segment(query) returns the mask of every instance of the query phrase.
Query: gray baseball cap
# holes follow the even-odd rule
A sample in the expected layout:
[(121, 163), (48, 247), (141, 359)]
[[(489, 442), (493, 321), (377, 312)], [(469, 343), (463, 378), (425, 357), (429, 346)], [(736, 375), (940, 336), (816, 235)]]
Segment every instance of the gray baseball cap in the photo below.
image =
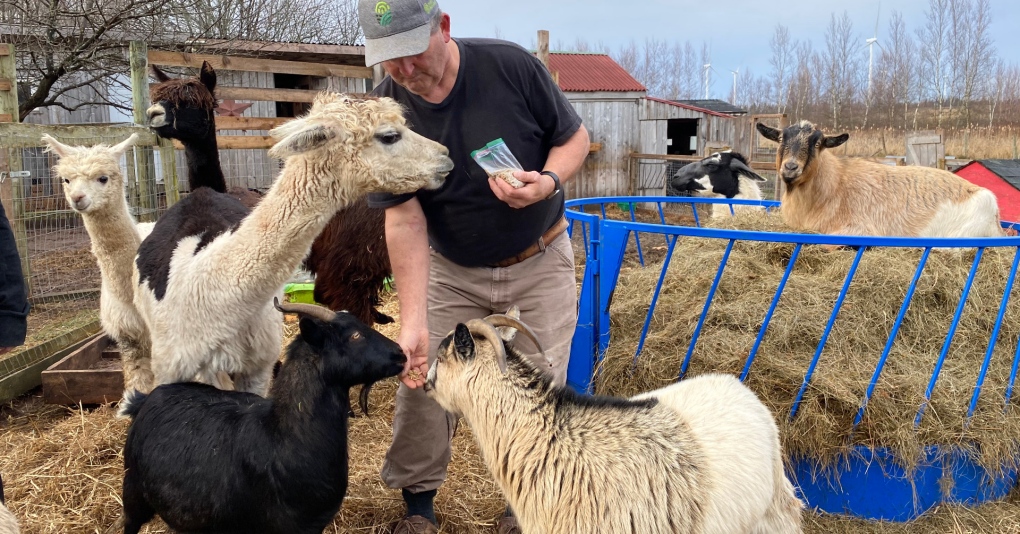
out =
[(431, 31), (430, 19), (432, 14), (438, 7), (437, 0), (359, 0), (358, 9), (360, 23), (365, 36), (365, 58), (366, 66), (372, 66), (378, 63), (396, 58), (420, 54), (428, 48)]

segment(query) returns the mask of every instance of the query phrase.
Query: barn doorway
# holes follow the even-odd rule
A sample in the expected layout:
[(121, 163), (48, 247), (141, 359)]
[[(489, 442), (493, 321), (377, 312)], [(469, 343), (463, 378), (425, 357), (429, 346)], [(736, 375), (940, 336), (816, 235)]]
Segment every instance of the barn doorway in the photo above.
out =
[(685, 155), (689, 156), (696, 155), (699, 147), (698, 144), (699, 119), (668, 119), (667, 124), (667, 136), (668, 140), (666, 150), (668, 155)]

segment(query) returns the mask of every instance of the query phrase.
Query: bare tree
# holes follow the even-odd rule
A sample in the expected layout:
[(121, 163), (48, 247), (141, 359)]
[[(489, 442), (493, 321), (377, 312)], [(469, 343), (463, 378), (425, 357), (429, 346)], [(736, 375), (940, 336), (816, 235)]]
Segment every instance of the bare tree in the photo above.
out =
[(620, 47), (616, 52), (611, 54), (611, 57), (625, 70), (640, 81), (642, 81), (637, 77), (639, 57), (638, 47), (632, 39), (628, 44)]
[(845, 10), (840, 18), (833, 14), (825, 33), (826, 48), (823, 54), (825, 79), (824, 88), (828, 97), (833, 127), (837, 128), (848, 122), (850, 104), (858, 92), (861, 74), (861, 64), (860, 49), (853, 31), (852, 22)]
[[(941, 128), (944, 108), (950, 92), (948, 59), (949, 53), (950, 23), (949, 0), (929, 0), (929, 9), (925, 13), (925, 25), (916, 31), (919, 45), (919, 80), (924, 91), (920, 98), (928, 97), (932, 99), (937, 106), (936, 125)], [(915, 107), (915, 128), (916, 126), (916, 109)]]
[(297, 41), (353, 44), (361, 39), (355, 0), (0, 0), (0, 40), (14, 43), (18, 48), (19, 116), (23, 121), (34, 109), (52, 107), (73, 111), (88, 105), (103, 104), (126, 110), (132, 109), (124, 94), (129, 96), (127, 42), (134, 40), (170, 47), (186, 47), (192, 51), (201, 51), (203, 43), (216, 42), (220, 54), (227, 50), (231, 42)]
[(770, 62), (772, 69), (772, 92), (777, 113), (784, 113), (788, 102), (791, 83), (791, 77), (796, 44), (791, 40), (788, 28), (778, 23), (770, 42), (771, 55)]
[(969, 24), (963, 42), (965, 46), (958, 52), (963, 54), (962, 68), (959, 74), (961, 83), (960, 94), (964, 108), (963, 118), (967, 127), (971, 127), (972, 119), (971, 113), (973, 99), (984, 91), (988, 81), (987, 73), (994, 70), (995, 60), (995, 53), (989, 33), (989, 28), (991, 17), (988, 0), (978, 0), (970, 6), (968, 20)]
[(880, 55), (880, 68), (886, 72), (888, 77), (888, 99), (889, 119), (890, 124), (894, 124), (896, 112), (901, 104), (903, 107), (903, 120), (902, 127), (906, 128), (908, 108), (913, 95), (916, 59), (917, 53), (916, 47), (906, 28), (902, 13), (894, 11), (890, 20), (886, 46)]
[(129, 39), (150, 40), (156, 34), (158, 22), (171, 14), (183, 4), (170, 4), (163, 0), (123, 0), (112, 2), (99, 2), (91, 0), (0, 0), (2, 27), (0, 39), (16, 45), (19, 89), (19, 116), (22, 121), (35, 108), (55, 106), (72, 112), (87, 103), (62, 98), (69, 92), (88, 87), (100, 102), (124, 107), (125, 103), (109, 101), (110, 85), (119, 81), (110, 74), (128, 70), (124, 42)]

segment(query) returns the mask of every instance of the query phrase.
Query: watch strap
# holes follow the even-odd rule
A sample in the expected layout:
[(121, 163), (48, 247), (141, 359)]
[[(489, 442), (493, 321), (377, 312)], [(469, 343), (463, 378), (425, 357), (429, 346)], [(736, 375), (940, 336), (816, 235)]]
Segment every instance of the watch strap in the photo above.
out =
[(540, 174), (549, 176), (553, 179), (555, 184), (554, 189), (544, 200), (548, 200), (552, 198), (558, 194), (561, 190), (561, 182), (558, 176), (554, 171), (545, 170), (540, 172)]

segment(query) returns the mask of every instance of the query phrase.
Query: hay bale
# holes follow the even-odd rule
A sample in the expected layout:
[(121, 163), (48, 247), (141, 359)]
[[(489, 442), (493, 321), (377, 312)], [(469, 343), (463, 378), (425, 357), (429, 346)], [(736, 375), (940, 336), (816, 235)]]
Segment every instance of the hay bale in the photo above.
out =
[[(985, 468), (1016, 467), (1020, 458), (1020, 415), (1016, 410), (1004, 411), (1005, 390), (1020, 331), (1020, 304), (1011, 299), (974, 417), (969, 426), (965, 425), (966, 412), (991, 333), (1015, 249), (986, 250), (951, 347), (921, 426), (915, 430), (914, 419), (943, 343), (975, 252), (932, 251), (862, 423), (852, 433), (853, 421), (922, 254), (919, 249), (873, 248), (866, 251), (797, 414), (790, 422), (789, 413), (856, 251), (850, 249), (827, 251), (818, 246), (804, 246), (755, 359), (747, 383), (776, 414), (786, 451), (794, 457), (816, 458), (826, 465), (846, 457), (853, 445), (890, 447), (907, 469), (914, 467), (925, 445), (959, 445), (973, 450)], [(629, 395), (663, 386), (675, 381), (726, 245), (726, 240), (682, 238), (674, 252), (644, 348), (631, 375), (634, 354), (661, 265), (623, 268), (611, 305), (612, 339), (595, 384), (601, 394)], [(738, 241), (734, 246), (692, 358), (688, 376), (709, 372), (740, 373), (795, 246), (786, 244)], [(776, 215), (750, 214), (718, 223), (729, 228), (791, 232)]]

